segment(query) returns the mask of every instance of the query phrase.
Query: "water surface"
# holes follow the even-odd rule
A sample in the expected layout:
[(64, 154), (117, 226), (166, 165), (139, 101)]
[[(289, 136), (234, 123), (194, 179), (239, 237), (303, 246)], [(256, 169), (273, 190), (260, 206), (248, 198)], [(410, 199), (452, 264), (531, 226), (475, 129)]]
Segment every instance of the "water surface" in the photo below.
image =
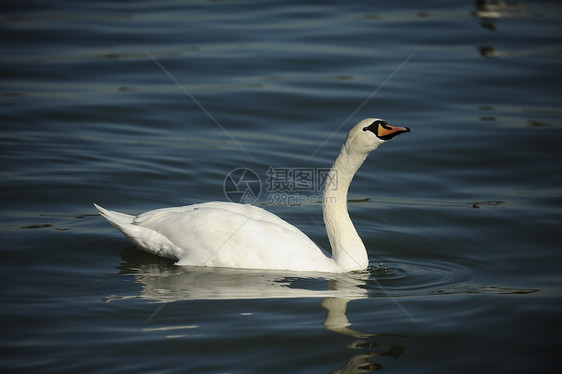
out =
[[(388, 372), (560, 372), (560, 360), (562, 172), (561, 131), (562, 9), (557, 1), (518, 2), (501, 9), (478, 9), (471, 1), (420, 1), (395, 4), (215, 1), (173, 2), (34, 3), (26, 0), (2, 12), (0, 111), (1, 194), (2, 354), (0, 365), (5, 372), (45, 372), (348, 373), (381, 370)], [(307, 274), (184, 268), (137, 250), (97, 214), (91, 203), (134, 214), (150, 209), (226, 199), (225, 178), (234, 169), (245, 168), (257, 173), (262, 191), (253, 204), (266, 208), (299, 227), (320, 245), (328, 249), (316, 184), (307, 190), (275, 190), (268, 183), (269, 170), (324, 169), (332, 164), (349, 128), (365, 117), (380, 117), (392, 124), (409, 126), (413, 131), (394, 139), (371, 155), (354, 179), (349, 195), (349, 212), (367, 248), (372, 266), (365, 272), (343, 275)]]

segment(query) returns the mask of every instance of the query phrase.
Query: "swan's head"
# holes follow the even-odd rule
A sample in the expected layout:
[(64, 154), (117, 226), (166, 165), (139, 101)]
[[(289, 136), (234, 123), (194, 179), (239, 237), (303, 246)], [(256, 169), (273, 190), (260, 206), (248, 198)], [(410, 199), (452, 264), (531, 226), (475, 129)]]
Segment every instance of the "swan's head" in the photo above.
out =
[(390, 126), (385, 120), (373, 118), (369, 118), (361, 121), (349, 131), (345, 144), (349, 152), (357, 152), (367, 154), (379, 147), (383, 143), (400, 134), (411, 131), (406, 127)]

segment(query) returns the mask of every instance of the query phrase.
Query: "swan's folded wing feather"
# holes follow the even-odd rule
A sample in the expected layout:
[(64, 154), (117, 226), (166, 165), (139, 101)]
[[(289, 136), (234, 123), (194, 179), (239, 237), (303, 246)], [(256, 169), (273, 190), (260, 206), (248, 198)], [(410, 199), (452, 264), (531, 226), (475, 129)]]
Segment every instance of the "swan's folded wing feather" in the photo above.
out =
[(197, 204), (187, 206), (164, 208), (153, 210), (143, 213), (134, 218), (133, 225), (151, 226), (148, 222), (157, 219), (161, 219), (172, 214), (186, 214), (192, 211), (211, 208), (223, 211), (226, 217), (230, 217), (232, 213), (235, 216), (240, 215), (258, 221), (265, 221), (279, 226), (288, 231), (297, 232), (301, 232), (299, 229), (270, 212), (261, 208), (248, 204), (240, 204), (229, 202), (209, 202), (205, 203)]
[(301, 231), (273, 214), (255, 206), (227, 203), (206, 203), (184, 207), (154, 210), (137, 217), (134, 224), (156, 232), (184, 251), (179, 263), (183, 265), (252, 268), (286, 268), (286, 260), (305, 263), (327, 260), (327, 255), (320, 249)]

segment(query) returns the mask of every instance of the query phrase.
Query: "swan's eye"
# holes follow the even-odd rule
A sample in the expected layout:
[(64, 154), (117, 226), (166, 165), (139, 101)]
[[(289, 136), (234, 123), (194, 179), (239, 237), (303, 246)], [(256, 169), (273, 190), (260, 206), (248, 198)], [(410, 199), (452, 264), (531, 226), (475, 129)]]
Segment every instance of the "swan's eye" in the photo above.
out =
[(370, 131), (377, 135), (377, 128), (380, 121), (375, 121), (370, 125), (366, 127), (363, 128), (363, 131)]

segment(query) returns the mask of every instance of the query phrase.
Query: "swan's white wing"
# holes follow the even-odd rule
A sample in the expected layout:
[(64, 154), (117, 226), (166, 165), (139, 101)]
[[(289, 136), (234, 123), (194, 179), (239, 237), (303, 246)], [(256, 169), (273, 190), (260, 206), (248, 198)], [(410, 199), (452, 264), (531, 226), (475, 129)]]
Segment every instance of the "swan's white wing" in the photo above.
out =
[(285, 230), (297, 233), (302, 233), (299, 229), (266, 210), (249, 204), (240, 204), (229, 202), (209, 202), (205, 203), (197, 204), (186, 206), (157, 209), (146, 212), (139, 215), (133, 219), (133, 224), (142, 225), (150, 221), (166, 215), (177, 213), (181, 214), (198, 210), (203, 209), (215, 208), (221, 211), (227, 216), (239, 214), (257, 221), (263, 221), (271, 223), (281, 227)]
[(321, 270), (332, 262), (328, 255), (297, 228), (264, 209), (249, 205), (221, 202), (212, 202), (182, 207), (159, 209), (142, 214), (133, 219), (133, 225), (152, 231), (181, 250), (177, 262), (182, 265), (228, 267), (235, 267), (253, 269), (263, 269)]

